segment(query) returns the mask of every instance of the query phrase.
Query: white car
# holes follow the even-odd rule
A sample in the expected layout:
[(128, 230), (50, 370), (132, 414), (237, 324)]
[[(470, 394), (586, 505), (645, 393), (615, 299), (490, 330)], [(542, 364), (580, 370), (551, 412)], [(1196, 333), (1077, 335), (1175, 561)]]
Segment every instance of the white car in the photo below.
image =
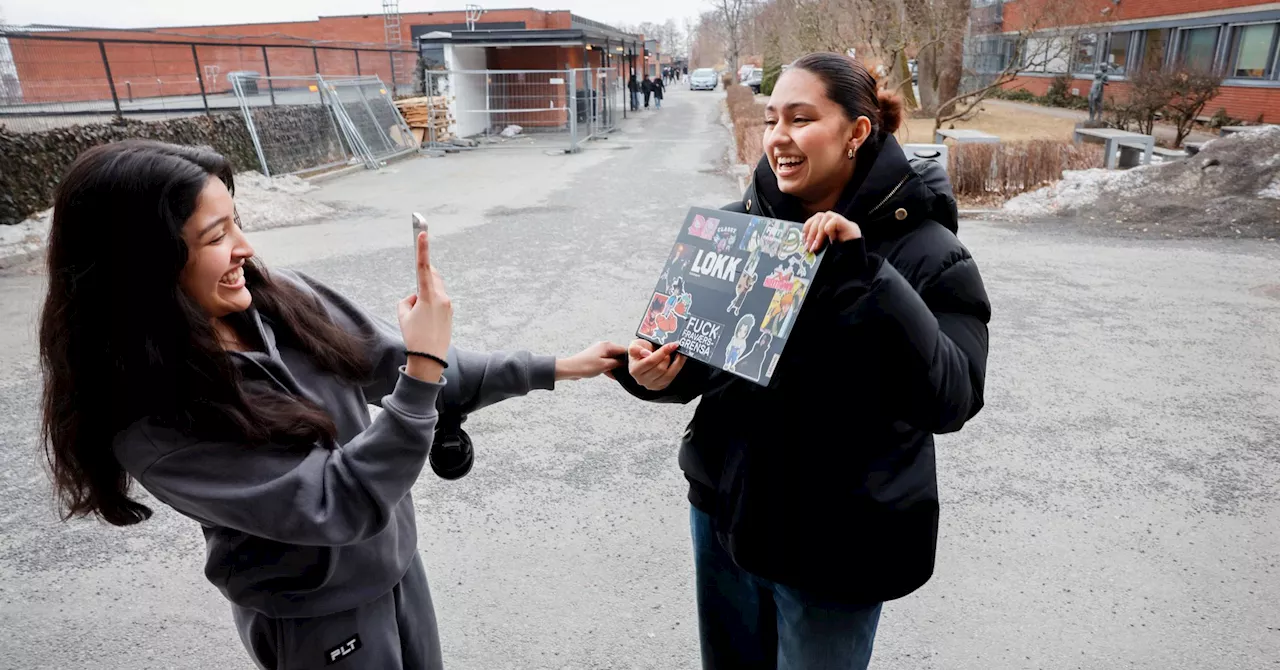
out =
[(717, 87), (718, 76), (715, 70), (710, 68), (700, 68), (695, 70), (690, 74), (689, 81), (689, 86), (690, 90), (713, 90)]
[(757, 94), (761, 92), (762, 81), (763, 77), (763, 68), (752, 68), (742, 81), (742, 84), (750, 88), (752, 92)]

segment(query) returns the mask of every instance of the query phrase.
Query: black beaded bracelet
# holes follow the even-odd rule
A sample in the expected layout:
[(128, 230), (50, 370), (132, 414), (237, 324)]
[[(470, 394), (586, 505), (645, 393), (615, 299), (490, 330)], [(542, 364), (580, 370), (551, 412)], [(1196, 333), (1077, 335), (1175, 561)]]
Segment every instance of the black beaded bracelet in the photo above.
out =
[(415, 356), (425, 358), (435, 362), (447, 369), (449, 366), (445, 360), (432, 354), (410, 350), (405, 351), (406, 356)]

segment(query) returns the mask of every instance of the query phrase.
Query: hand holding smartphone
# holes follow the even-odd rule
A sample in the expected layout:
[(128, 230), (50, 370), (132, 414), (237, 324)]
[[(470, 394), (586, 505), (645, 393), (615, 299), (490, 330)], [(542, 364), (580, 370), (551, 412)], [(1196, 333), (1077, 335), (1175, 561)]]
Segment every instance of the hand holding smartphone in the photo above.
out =
[(422, 232), (427, 232), (428, 227), (425, 217), (419, 213), (415, 212), (412, 215), (412, 220), (415, 244), (419, 233)]

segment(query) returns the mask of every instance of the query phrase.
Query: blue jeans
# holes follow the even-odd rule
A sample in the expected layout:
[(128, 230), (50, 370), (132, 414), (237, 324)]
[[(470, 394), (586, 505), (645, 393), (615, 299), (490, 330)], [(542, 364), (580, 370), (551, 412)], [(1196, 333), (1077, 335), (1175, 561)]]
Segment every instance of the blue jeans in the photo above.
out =
[(738, 568), (716, 538), (709, 515), (691, 507), (691, 526), (694, 548), (698, 617), (703, 670), (866, 670), (870, 661), (881, 605), (855, 606), (824, 602), (813, 594), (768, 581)]
[(632, 111), (638, 110), (639, 104), (639, 93), (633, 90), (630, 94), (630, 106)]
[(656, 108), (660, 110), (662, 102), (662, 97), (656, 97), (655, 100)]

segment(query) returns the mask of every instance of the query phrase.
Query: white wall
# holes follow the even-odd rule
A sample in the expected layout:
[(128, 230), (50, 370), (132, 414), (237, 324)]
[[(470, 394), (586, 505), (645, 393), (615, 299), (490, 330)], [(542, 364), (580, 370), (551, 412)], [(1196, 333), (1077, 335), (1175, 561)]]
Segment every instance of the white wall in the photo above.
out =
[[(483, 133), (488, 125), (487, 113), (463, 110), (485, 110), (486, 77), (481, 74), (452, 74), (450, 78), (451, 100), (450, 107), (455, 123), (453, 129), (454, 134), (462, 138)], [(485, 70), (487, 65), (486, 51), (484, 47), (464, 47), (445, 44), (444, 54), (448, 69), (452, 71), (463, 70)]]

